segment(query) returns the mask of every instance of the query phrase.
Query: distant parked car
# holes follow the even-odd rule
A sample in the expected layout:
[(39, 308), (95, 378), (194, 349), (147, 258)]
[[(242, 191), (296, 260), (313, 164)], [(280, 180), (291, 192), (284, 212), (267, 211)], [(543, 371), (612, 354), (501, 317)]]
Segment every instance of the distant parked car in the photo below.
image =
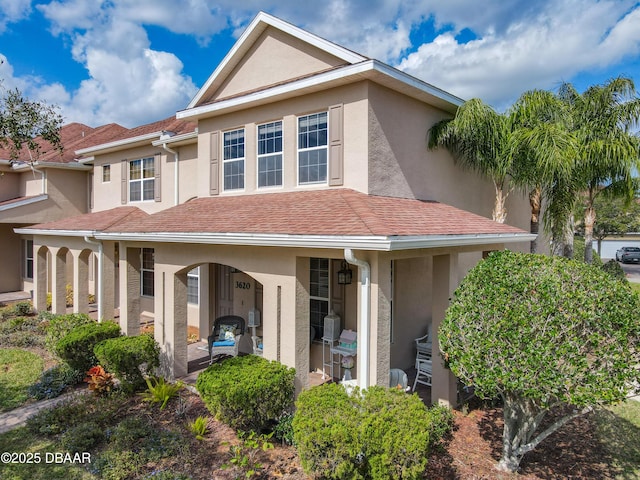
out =
[(640, 263), (640, 247), (623, 247), (616, 251), (616, 260), (623, 263)]

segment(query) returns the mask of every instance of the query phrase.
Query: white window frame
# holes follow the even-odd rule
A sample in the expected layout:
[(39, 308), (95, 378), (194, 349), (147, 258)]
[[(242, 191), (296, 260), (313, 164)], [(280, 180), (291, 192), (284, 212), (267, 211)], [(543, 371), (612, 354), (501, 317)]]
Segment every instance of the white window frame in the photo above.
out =
[[(154, 284), (155, 276), (154, 272), (155, 268), (155, 253), (153, 248), (142, 248), (140, 251), (140, 292), (141, 296), (145, 297), (149, 297), (153, 298), (155, 294), (155, 289)], [(151, 267), (145, 266), (145, 253), (150, 254), (151, 256), (152, 263)], [(144, 273), (150, 273), (151, 283), (150, 285), (145, 285), (145, 279), (150, 277)], [(151, 293), (148, 293), (148, 288), (151, 288)]]
[(110, 183), (111, 181), (111, 166), (110, 164), (106, 164), (102, 166), (102, 183)]
[[(299, 116), (297, 120), (297, 181), (298, 185), (322, 185), (328, 183), (329, 153), (329, 118), (328, 111), (325, 111)], [(301, 163), (300, 165), (301, 154), (317, 152), (320, 152), (325, 151), (324, 179), (311, 181), (301, 181)], [(321, 116), (324, 115), (326, 122), (326, 129), (316, 130), (310, 131), (319, 133), (324, 130), (324, 135), (325, 139), (324, 144), (315, 145), (310, 147), (309, 146), (301, 147), (301, 140), (305, 134), (308, 142), (309, 132), (301, 133), (301, 123), (303, 120)]]
[[(24, 278), (32, 280), (34, 275), (34, 254), (33, 239), (23, 239), (24, 256), (23, 261), (24, 274)], [(29, 270), (31, 270), (31, 275), (29, 275)]]
[[(155, 158), (153, 157), (146, 157), (129, 161), (129, 175), (128, 188), (129, 202), (133, 203), (155, 201)], [(140, 199), (132, 199), (132, 185), (140, 184)], [(132, 168), (134, 164), (140, 164), (140, 178), (132, 179)], [(150, 189), (144, 189), (147, 185), (151, 185)], [(145, 193), (148, 194), (148, 198), (145, 197)]]
[[(245, 161), (246, 149), (246, 133), (244, 127), (232, 130), (223, 133), (223, 164), (222, 181), (223, 191), (241, 191), (245, 189), (246, 177)], [(227, 188), (227, 166), (233, 164), (240, 164), (242, 169), (242, 174), (233, 173), (228, 176), (241, 178), (242, 186), (231, 187)], [(228, 137), (230, 137), (234, 134), (239, 134), (242, 133), (242, 142), (232, 143), (230, 138), (228, 144)], [(239, 155), (240, 146), (242, 155)]]
[[(256, 133), (257, 138), (256, 145), (257, 153), (256, 176), (256, 184), (259, 189), (280, 188), (284, 185), (284, 144), (283, 123), (281, 119), (276, 121), (258, 125)], [(271, 157), (279, 157), (280, 167), (280, 183), (271, 185), (260, 185), (261, 172), (260, 167), (261, 160), (265, 160)], [(270, 127), (277, 128), (279, 125), (279, 136), (277, 135), (263, 139), (260, 138), (260, 130), (263, 128), (269, 129)], [(274, 145), (273, 151), (270, 151), (269, 145), (272, 140)], [(261, 145), (265, 146), (266, 153), (260, 153), (261, 149)], [(275, 149), (279, 138), (280, 150)], [(278, 172), (276, 168), (273, 172)], [(269, 171), (264, 173), (269, 173)]]
[(327, 297), (316, 295), (310, 295), (309, 306), (310, 310), (310, 325), (317, 329), (319, 327), (321, 331), (316, 331), (316, 337), (321, 338), (324, 333), (324, 315), (319, 322), (314, 322), (311, 316), (312, 307), (311, 306), (314, 301), (318, 302), (318, 301), (326, 303), (326, 314), (330, 313), (331, 285), (331, 259), (325, 258), (310, 258), (310, 264), (309, 266), (310, 280), (309, 290), (311, 294), (313, 287), (313, 283), (312, 279), (314, 270), (325, 272), (325, 269), (314, 269), (313, 267), (314, 261), (323, 261), (327, 263), (326, 272), (327, 285), (326, 283)]
[[(200, 267), (196, 267), (187, 273), (187, 303), (193, 305), (199, 305), (200, 285), (199, 279), (200, 275)], [(190, 286), (189, 282), (195, 282), (195, 302), (189, 291)]]

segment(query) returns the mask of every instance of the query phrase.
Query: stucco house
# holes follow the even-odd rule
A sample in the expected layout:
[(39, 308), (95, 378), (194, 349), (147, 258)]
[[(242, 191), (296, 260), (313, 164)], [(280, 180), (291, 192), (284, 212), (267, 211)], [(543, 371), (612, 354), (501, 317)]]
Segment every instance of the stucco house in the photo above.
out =
[[(388, 383), (389, 368), (407, 368), (415, 362), (414, 338), (424, 334), (430, 325), (435, 333), (458, 281), (487, 251), (508, 248), (526, 250), (532, 237), (528, 232), (528, 201), (514, 195), (508, 203), (510, 226), (489, 220), (494, 193), (490, 182), (459, 168), (446, 151), (428, 151), (425, 134), (436, 121), (453, 115), (463, 100), (376, 60), (362, 56), (265, 13), (259, 13), (187, 107), (170, 119), (126, 131), (106, 141), (74, 149), (77, 167), (88, 179), (86, 213), (79, 209), (75, 215), (14, 229), (21, 239), (33, 242), (33, 287), (35, 308), (44, 309), (47, 290), (52, 292), (54, 311), (64, 311), (64, 284), (74, 284), (74, 310), (86, 311), (86, 295), (95, 277), (99, 316), (110, 319), (118, 308), (121, 327), (127, 335), (139, 332), (141, 316), (153, 318), (155, 337), (162, 348), (164, 373), (178, 378), (187, 372), (187, 325), (194, 325), (205, 339), (216, 317), (231, 313), (248, 319), (249, 313), (259, 311), (263, 356), (296, 368), (297, 389), (308, 387), (310, 372), (326, 370), (327, 345), (322, 340), (325, 317), (333, 310), (341, 319), (341, 327), (358, 332), (355, 377), (360, 386)], [(456, 380), (440, 362), (434, 362), (432, 401), (456, 403)], [(344, 285), (337, 277), (348, 269), (353, 272), (353, 282)], [(250, 337), (246, 334), (240, 351), (253, 352)]]

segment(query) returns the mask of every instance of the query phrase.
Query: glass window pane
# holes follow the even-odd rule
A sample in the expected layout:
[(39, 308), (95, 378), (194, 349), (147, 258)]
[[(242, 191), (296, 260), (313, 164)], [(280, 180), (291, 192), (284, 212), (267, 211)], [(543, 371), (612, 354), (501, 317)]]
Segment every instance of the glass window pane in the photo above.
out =
[(136, 181), (134, 182), (130, 182), (130, 185), (129, 200), (133, 202), (136, 201), (140, 201), (141, 199), (141, 183), (140, 181)]
[(141, 162), (140, 160), (130, 161), (130, 180), (136, 180), (141, 178)]

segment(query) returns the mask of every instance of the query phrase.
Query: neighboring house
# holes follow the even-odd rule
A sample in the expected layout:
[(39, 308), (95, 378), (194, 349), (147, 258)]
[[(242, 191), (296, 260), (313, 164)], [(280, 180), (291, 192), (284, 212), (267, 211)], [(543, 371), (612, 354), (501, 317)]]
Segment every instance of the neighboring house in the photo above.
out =
[[(528, 250), (528, 201), (514, 196), (508, 204), (510, 225), (498, 224), (485, 217), (491, 210), (494, 192), (490, 182), (457, 167), (446, 151), (427, 151), (426, 132), (436, 121), (453, 115), (462, 100), (380, 62), (355, 53), (266, 14), (260, 12), (188, 106), (174, 118), (128, 131), (108, 141), (77, 149), (78, 168), (92, 168), (89, 213), (16, 230), (34, 245), (34, 299), (37, 309), (44, 309), (48, 283), (53, 294), (53, 311), (63, 311), (63, 291), (71, 268), (78, 312), (85, 310), (90, 258), (97, 257), (97, 291), (100, 316), (110, 318), (117, 307), (123, 332), (138, 334), (141, 315), (152, 317), (166, 375), (181, 376), (187, 372), (187, 325), (194, 324), (205, 339), (215, 317), (232, 313), (247, 319), (250, 311), (260, 311), (263, 356), (296, 368), (297, 389), (309, 386), (309, 372), (322, 370), (327, 361), (322, 338), (324, 317), (332, 310), (342, 318), (342, 327), (357, 331), (357, 366), (353, 375), (361, 386), (388, 383), (389, 368), (410, 368), (415, 358), (413, 339), (437, 328), (459, 279), (488, 251), (506, 248)], [(455, 403), (456, 381), (437, 360), (434, 364), (433, 401)], [(339, 284), (338, 273), (353, 271), (352, 284)], [(248, 334), (240, 350), (252, 352)]]

